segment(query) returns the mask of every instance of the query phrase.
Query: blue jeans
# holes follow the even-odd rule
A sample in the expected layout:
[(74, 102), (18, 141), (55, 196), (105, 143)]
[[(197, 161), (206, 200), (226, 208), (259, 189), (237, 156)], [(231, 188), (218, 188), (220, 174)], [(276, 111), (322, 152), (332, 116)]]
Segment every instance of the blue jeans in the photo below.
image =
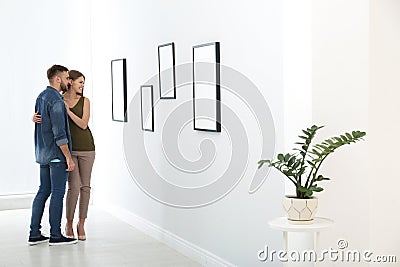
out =
[(32, 212), (30, 228), (30, 237), (39, 237), (41, 234), (41, 222), (46, 202), (51, 194), (49, 212), (50, 233), (51, 237), (61, 237), (61, 221), (63, 209), (63, 200), (65, 192), (67, 179), (68, 179), (67, 164), (64, 162), (51, 162), (47, 164), (40, 165), (40, 186), (32, 205)]

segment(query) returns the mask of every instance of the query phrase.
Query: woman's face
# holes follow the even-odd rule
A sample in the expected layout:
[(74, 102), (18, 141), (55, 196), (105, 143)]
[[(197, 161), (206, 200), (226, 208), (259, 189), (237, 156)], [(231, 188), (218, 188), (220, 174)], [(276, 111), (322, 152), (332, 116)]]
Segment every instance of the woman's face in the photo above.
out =
[(85, 81), (83, 77), (82, 76), (76, 79), (77, 80), (72, 80), (71, 83), (71, 91), (72, 89), (75, 93), (79, 94), (82, 94), (82, 92), (84, 88)]

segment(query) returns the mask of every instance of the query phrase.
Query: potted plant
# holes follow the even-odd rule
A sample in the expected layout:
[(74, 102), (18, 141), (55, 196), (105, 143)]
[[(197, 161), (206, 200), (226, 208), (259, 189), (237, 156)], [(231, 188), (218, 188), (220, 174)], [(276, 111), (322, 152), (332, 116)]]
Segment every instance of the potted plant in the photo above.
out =
[(304, 133), (298, 137), (302, 140), (295, 143), (299, 146), (294, 148), (292, 153), (282, 154), (278, 154), (276, 160), (263, 159), (258, 162), (260, 168), (265, 164), (276, 169), (288, 178), (294, 185), (296, 189), (296, 196), (286, 196), (283, 200), (283, 206), (287, 213), (288, 220), (293, 223), (312, 223), (314, 218), (318, 203), (318, 199), (312, 195), (315, 192), (320, 192), (324, 189), (318, 184), (320, 182), (331, 179), (319, 173), (321, 166), (325, 159), (340, 147), (349, 144), (362, 140), (366, 133), (361, 131), (354, 131), (327, 139), (320, 143), (312, 145), (312, 141), (318, 130), (324, 127), (314, 125), (302, 131)]

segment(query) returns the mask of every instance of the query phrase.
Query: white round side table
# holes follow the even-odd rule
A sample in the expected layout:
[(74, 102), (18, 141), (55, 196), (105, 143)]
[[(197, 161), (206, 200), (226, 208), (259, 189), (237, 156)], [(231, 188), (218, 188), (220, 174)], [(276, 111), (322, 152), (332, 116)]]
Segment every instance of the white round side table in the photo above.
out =
[[(283, 232), (284, 248), (287, 253), (294, 251), (301, 253), (305, 251), (315, 251), (317, 254), (319, 234), (319, 232), (328, 228), (334, 224), (333, 220), (327, 218), (315, 217), (313, 224), (293, 224), (288, 221), (286, 217), (280, 217), (272, 220), (268, 222), (270, 227), (273, 229), (280, 230)], [(315, 267), (315, 262), (316, 261), (312, 260), (308, 262), (304, 261), (292, 261), (289, 259), (284, 266), (290, 267), (294, 266), (311, 267)]]

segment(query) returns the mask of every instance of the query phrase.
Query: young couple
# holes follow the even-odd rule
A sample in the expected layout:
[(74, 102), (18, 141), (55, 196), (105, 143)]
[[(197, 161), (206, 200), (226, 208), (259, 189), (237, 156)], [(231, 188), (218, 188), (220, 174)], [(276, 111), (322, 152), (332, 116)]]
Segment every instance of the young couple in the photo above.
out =
[[(36, 162), (40, 164), (40, 186), (32, 205), (32, 212), (28, 244), (32, 245), (47, 242), (51, 245), (77, 244), (73, 229), (73, 222), (76, 205), (79, 196), (79, 221), (77, 225), (77, 236), (79, 240), (86, 241), (86, 236), (84, 226), (87, 216), (90, 194), (90, 179), (95, 156), (95, 147), (93, 137), (88, 126), (90, 115), (90, 100), (82, 95), (86, 78), (81, 72), (74, 70), (69, 71), (66, 67), (59, 65), (54, 65), (46, 71), (50, 86), (40, 93), (36, 101), (33, 119), (35, 123), (35, 148)], [(50, 195), (49, 217), (50, 229), (50, 237), (43, 236), (40, 230), (45, 204)], [(63, 201), (67, 179), (69, 184), (66, 201), (66, 211), (67, 223), (65, 229), (65, 237), (61, 232), (61, 220), (63, 209)]]

